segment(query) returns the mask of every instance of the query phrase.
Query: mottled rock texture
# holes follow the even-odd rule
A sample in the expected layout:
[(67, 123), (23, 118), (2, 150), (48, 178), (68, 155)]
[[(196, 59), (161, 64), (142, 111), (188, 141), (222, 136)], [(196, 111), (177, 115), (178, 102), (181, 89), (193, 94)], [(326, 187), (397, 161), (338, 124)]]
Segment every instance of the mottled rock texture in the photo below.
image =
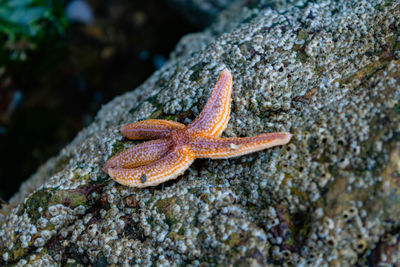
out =
[[(158, 265), (200, 265), (205, 266), (222, 264), (245, 265), (299, 265), (332, 266), (400, 264), (400, 7), (398, 1), (279, 1), (275, 3), (251, 0), (238, 3), (227, 11), (206, 31), (183, 38), (166, 65), (140, 87), (115, 99), (101, 109), (94, 123), (80, 133), (72, 143), (40, 170), (12, 201), (13, 208), (0, 226), (0, 265), (31, 264), (89, 264), (100, 266), (123, 264), (143, 266)], [(136, 189), (118, 185), (101, 172), (102, 165), (110, 156), (135, 143), (122, 138), (117, 129), (121, 124), (148, 118), (172, 119), (184, 123), (190, 122), (199, 112), (206, 101), (219, 72), (226, 66), (231, 70), (234, 78), (231, 119), (224, 136), (251, 136), (262, 132), (289, 131), (294, 135), (291, 144), (234, 159), (224, 160), (198, 160), (178, 179), (154, 188)]]

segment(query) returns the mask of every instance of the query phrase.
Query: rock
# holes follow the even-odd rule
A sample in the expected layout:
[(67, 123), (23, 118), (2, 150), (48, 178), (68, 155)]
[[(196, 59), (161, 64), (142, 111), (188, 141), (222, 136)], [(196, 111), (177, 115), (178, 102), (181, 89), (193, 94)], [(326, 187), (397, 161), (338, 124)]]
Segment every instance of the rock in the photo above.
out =
[[(185, 37), (165, 65), (137, 89), (114, 99), (100, 110), (94, 123), (80, 133), (58, 156), (47, 163), (21, 190), (10, 203), (14, 207), (3, 220), (0, 229), (0, 265), (47, 264), (63, 263), (104, 266), (109, 264), (148, 265), (278, 265), (282, 264), (328, 266), (399, 264), (400, 172), (400, 30), (400, 7), (397, 1), (321, 1), (282, 1), (272, 6), (263, 1), (244, 1), (221, 14), (217, 22), (203, 32)], [(225, 66), (231, 70), (234, 78), (231, 118), (224, 136), (251, 136), (262, 132), (289, 131), (294, 135), (291, 144), (237, 158), (225, 160), (198, 160), (179, 178), (154, 188), (138, 189), (118, 185), (100, 170), (105, 160), (134, 143), (123, 139), (117, 130), (121, 124), (148, 118), (164, 118), (188, 123), (198, 114), (207, 99), (218, 74)]]

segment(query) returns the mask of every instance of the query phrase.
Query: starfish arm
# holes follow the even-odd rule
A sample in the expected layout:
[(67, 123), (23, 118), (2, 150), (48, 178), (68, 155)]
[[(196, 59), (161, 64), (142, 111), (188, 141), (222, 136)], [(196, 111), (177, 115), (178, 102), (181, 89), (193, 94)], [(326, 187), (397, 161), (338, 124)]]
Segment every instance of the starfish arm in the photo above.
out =
[(131, 168), (143, 165), (148, 164), (157, 160), (167, 153), (170, 146), (168, 139), (158, 139), (156, 140), (148, 141), (134, 146), (114, 156), (107, 161), (102, 169), (106, 172), (110, 168), (120, 167), (121, 168)]
[(169, 153), (160, 159), (150, 164), (130, 169), (120, 168), (112, 168), (108, 169), (108, 174), (118, 183), (132, 187), (138, 187), (138, 188), (151, 186), (155, 186), (168, 180), (174, 179), (185, 172), (194, 160), (195, 158), (193, 151), (186, 146), (177, 146)]
[(209, 135), (220, 136), (225, 129), (229, 120), (229, 116), (231, 107), (232, 77), (230, 72), (228, 69), (224, 69), (220, 74), (217, 82), (211, 93), (210, 97), (203, 109), (199, 115), (188, 127), (190, 129), (196, 132), (200, 132), (205, 135)]
[(223, 159), (240, 156), (269, 148), (275, 146), (287, 144), (290, 140), (292, 135), (286, 132), (262, 134), (253, 137), (235, 138), (222, 138), (210, 136), (198, 136), (193, 139), (191, 143), (191, 147), (195, 153), (197, 158), (202, 158)]
[(122, 135), (130, 139), (134, 140), (153, 139), (157, 139), (166, 137), (171, 130), (177, 130), (185, 128), (185, 125), (172, 121), (166, 120), (151, 119), (131, 123), (125, 125), (120, 128)]

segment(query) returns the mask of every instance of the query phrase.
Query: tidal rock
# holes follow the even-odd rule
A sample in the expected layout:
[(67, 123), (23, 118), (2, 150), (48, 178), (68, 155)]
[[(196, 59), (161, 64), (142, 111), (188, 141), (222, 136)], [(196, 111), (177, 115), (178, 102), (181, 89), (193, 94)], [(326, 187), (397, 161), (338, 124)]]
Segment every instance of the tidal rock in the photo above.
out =
[[(0, 265), (78, 264), (103, 266), (111, 264), (122, 264), (142, 266), (159, 265), (272, 265), (359, 266), (400, 264), (400, 102), (400, 6), (398, 1), (362, 0), (277, 1), (273, 6), (261, 0), (240, 2), (221, 14), (217, 21), (203, 32), (184, 37), (166, 64), (138, 88), (114, 99), (100, 110), (94, 123), (86, 128), (55, 158), (42, 167), (11, 201), (12, 208), (2, 220), (0, 228)], [(114, 154), (135, 144), (122, 138), (118, 130), (122, 124), (149, 118), (171, 119), (186, 124), (196, 117), (206, 101), (220, 71), (226, 67), (230, 69), (234, 78), (231, 118), (223, 136), (249, 136), (264, 132), (289, 131), (294, 135), (290, 144), (233, 159), (221, 160), (198, 160), (179, 178), (154, 188), (136, 189), (117, 184), (101, 171), (103, 163)]]

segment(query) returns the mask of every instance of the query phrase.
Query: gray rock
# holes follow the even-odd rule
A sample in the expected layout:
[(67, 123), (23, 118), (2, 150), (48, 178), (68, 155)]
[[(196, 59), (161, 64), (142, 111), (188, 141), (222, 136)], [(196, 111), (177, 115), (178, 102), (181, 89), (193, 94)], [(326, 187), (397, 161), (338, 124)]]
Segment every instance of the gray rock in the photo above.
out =
[[(51, 160), (24, 186), (11, 203), (13, 207), (0, 226), (0, 265), (73, 263), (104, 266), (109, 264), (148, 265), (279, 265), (284, 264), (325, 266), (374, 265), (399, 265), (400, 173), (400, 40), (399, 35), (400, 7), (398, 1), (345, 1), (321, 0), (267, 5), (262, 1), (244, 1), (230, 8), (207, 31), (185, 37), (179, 44), (166, 65), (135, 90), (114, 99), (100, 110), (94, 123), (84, 130), (55, 158)], [(234, 78), (231, 119), (224, 136), (249, 136), (264, 132), (289, 131), (295, 136), (288, 145), (229, 160), (198, 160), (179, 178), (156, 188), (138, 189), (118, 185), (101, 172), (101, 167), (110, 156), (134, 144), (123, 139), (117, 130), (121, 124), (148, 118), (165, 118), (187, 123), (195, 117), (206, 101), (219, 72), (226, 66), (231, 70)]]

